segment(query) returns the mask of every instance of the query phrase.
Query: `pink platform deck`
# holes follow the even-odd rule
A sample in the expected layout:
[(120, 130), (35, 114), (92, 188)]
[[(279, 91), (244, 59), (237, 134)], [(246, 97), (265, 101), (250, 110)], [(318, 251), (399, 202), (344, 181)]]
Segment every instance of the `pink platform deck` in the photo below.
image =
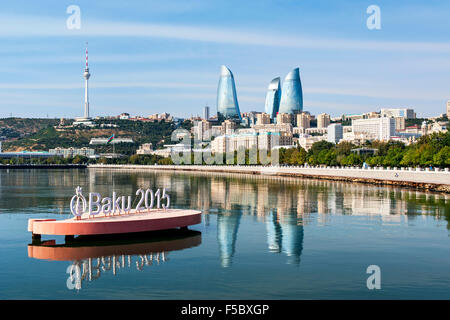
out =
[(91, 217), (86, 214), (84, 214), (79, 221), (74, 218), (64, 220), (46, 219), (29, 219), (28, 224), (28, 230), (35, 235), (64, 235), (68, 236), (81, 235), (90, 235), (113, 234), (140, 232), (163, 230), (184, 227), (201, 223), (201, 212), (194, 210), (168, 209), (154, 209), (149, 212), (147, 210), (137, 213), (132, 210), (129, 214), (115, 215), (106, 215), (101, 214)]

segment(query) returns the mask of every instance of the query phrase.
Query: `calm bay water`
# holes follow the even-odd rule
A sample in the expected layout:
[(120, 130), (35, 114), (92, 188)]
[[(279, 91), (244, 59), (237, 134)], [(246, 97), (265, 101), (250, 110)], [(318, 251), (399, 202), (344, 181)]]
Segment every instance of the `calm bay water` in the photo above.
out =
[[(237, 175), (144, 171), (72, 170), (0, 170), (0, 299), (450, 299), (450, 196), (397, 188), (302, 179)], [(73, 250), (61, 261), (49, 260), (52, 256), (31, 246), (31, 235), (27, 230), (28, 218), (43, 218), (64, 219), (70, 217), (69, 202), (77, 185), (82, 187), (85, 195), (92, 190), (107, 196), (114, 190), (121, 195), (135, 195), (137, 188), (166, 188), (171, 197), (171, 207), (203, 210), (202, 223), (191, 227), (192, 232), (185, 234), (165, 233), (133, 239), (111, 239), (86, 242)], [(366, 272), (369, 265), (378, 265), (381, 271), (381, 290), (368, 290), (366, 283), (369, 276)], [(78, 259), (76, 251), (83, 247), (95, 252), (90, 258)], [(43, 236), (43, 241), (55, 240), (57, 244), (64, 244), (64, 237)], [(60, 253), (69, 248), (61, 245), (52, 248)]]

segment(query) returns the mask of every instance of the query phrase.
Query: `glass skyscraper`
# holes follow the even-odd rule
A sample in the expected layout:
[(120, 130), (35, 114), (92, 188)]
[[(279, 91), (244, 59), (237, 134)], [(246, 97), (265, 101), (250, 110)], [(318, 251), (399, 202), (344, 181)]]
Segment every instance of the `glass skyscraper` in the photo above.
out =
[(302, 88), (300, 79), (299, 68), (295, 68), (285, 77), (282, 88), (281, 100), (280, 101), (279, 113), (284, 113), (293, 114), (298, 113), (303, 111), (303, 101)]
[(279, 110), (280, 99), (281, 97), (280, 79), (281, 78), (277, 77), (270, 82), (267, 93), (266, 97), (265, 106), (265, 113), (269, 114), (271, 119), (274, 119)]
[(239, 108), (236, 92), (235, 84), (233, 75), (231, 71), (225, 66), (221, 66), (221, 72), (218, 86), (217, 97), (217, 113), (227, 118), (232, 118), (242, 120)]

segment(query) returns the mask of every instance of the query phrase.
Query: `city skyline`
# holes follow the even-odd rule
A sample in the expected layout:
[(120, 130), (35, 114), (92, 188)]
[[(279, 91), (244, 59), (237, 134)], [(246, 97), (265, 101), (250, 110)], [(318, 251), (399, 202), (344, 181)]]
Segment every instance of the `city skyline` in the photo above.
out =
[(43, 3), (6, 3), (1, 18), (2, 60), (0, 68), (5, 75), (0, 83), (0, 116), (39, 117), (80, 117), (84, 87), (78, 75), (82, 67), (84, 43), (89, 40), (91, 55), (91, 67), (96, 76), (90, 85), (90, 111), (93, 116), (107, 116), (127, 112), (131, 114), (146, 115), (164, 111), (183, 118), (200, 113), (205, 104), (211, 105), (214, 114), (217, 85), (217, 66), (226, 65), (235, 73), (240, 112), (263, 111), (268, 81), (285, 70), (291, 70), (297, 66), (301, 68), (304, 97), (304, 109), (314, 114), (327, 113), (333, 116), (379, 110), (383, 108), (413, 108), (421, 118), (443, 114), (449, 94), (446, 78), (450, 69), (447, 56), (450, 51), (446, 33), (450, 23), (446, 17), (450, 3), (421, 4), (417, 0), (402, 4), (379, 1), (382, 19), (380, 30), (369, 30), (366, 25), (368, 4), (353, 5), (350, 1), (278, 4), (270, 2), (241, 4), (239, 12), (234, 11), (235, 3), (203, 2), (196, 1), (166, 4), (161, 2), (136, 2), (134, 6), (116, 5), (107, 8), (102, 0), (94, 5), (84, 0), (77, 3), (81, 12), (81, 29), (69, 30), (66, 26), (68, 5), (52, 1)]

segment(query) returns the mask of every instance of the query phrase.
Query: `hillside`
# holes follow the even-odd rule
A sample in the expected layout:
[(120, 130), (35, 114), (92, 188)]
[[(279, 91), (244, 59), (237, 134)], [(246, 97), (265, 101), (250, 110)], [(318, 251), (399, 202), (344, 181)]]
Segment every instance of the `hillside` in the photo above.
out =
[(54, 126), (58, 124), (60, 120), (58, 119), (48, 119), (36, 118), (32, 119), (28, 118), (2, 118), (0, 121), (0, 137), (4, 140), (14, 140), (26, 137), (39, 131), (50, 126)]
[[(97, 152), (111, 152), (111, 145), (103, 146), (95, 146), (89, 145), (91, 138), (105, 138), (110, 137), (113, 133), (118, 138), (132, 138), (135, 144), (119, 144), (115, 145), (115, 151), (127, 154), (133, 154), (140, 144), (150, 142), (155, 146), (160, 146), (165, 143), (170, 143), (170, 136), (175, 127), (174, 123), (158, 122), (148, 122), (125, 120), (99, 120), (95, 122), (99, 125), (93, 128), (78, 128), (66, 127), (62, 128), (54, 127), (60, 121), (43, 123), (40, 119), (19, 119), (16, 124), (12, 121), (8, 121), (9, 128), (17, 132), (23, 132), (23, 137), (16, 139), (7, 139), (3, 144), (3, 151), (20, 151), (24, 150), (33, 151), (47, 151), (50, 149), (58, 147), (88, 147), (95, 148)], [(100, 127), (101, 124), (113, 125), (118, 127)], [(25, 129), (23, 124), (29, 124), (29, 128)]]

